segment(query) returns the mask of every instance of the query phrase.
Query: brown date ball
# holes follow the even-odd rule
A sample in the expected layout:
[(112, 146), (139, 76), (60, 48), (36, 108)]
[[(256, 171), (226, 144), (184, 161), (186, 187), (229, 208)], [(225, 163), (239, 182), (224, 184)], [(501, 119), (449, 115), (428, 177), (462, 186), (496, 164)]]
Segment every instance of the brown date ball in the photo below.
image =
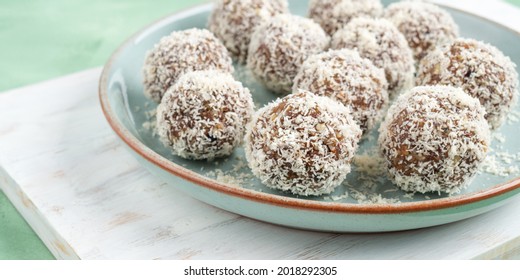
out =
[(397, 186), (406, 191), (423, 193), (428, 192), (449, 193), (457, 193), (464, 189), (474, 175), (485, 158), (490, 144), (490, 129), (484, 117), (485, 111), (478, 100), (468, 95), (459, 88), (444, 86), (423, 86), (414, 88), (398, 97), (389, 110), (385, 120), (380, 127), (379, 146), (391, 179)]
[(416, 1), (402, 1), (390, 5), (385, 9), (384, 17), (393, 23), (405, 37), (414, 54), (414, 58), (418, 62), (431, 51), (436, 47), (452, 41), (458, 37), (458, 27), (449, 13), (435, 5), (429, 3)]
[(351, 109), (354, 120), (360, 125), (361, 129), (365, 132), (373, 127), (381, 118), (388, 101), (387, 82), (383, 70), (373, 65), (371, 61), (367, 59), (361, 58), (355, 50), (342, 49), (340, 50), (332, 50), (309, 57), (304, 63), (295, 79), (293, 90), (302, 89), (307, 90), (317, 95), (330, 97), (340, 102)]
[(241, 63), (246, 62), (248, 48), (254, 28), (261, 23), (269, 21), (275, 15), (288, 12), (288, 5), (287, 0), (217, 0), (208, 20), (208, 29), (214, 33), (217, 38), (221, 40), (228, 50), (232, 57), (236, 58)]
[(171, 148), (174, 155), (189, 159), (212, 159), (230, 155), (235, 147), (240, 144), (244, 134), (246, 124), (251, 120), (254, 110), (252, 98), (248, 89), (243, 87), (241, 83), (234, 80), (231, 74), (214, 71), (194, 71), (181, 76), (175, 84), (169, 88), (157, 109), (157, 132), (164, 145)]
[(288, 14), (280, 14), (256, 28), (252, 36), (248, 54), (247, 65), (255, 77), (259, 80), (269, 89), (276, 93), (283, 94), (287, 94), (291, 92), (294, 78), (298, 72), (300, 67), (309, 56), (323, 51), (328, 46), (329, 38), (320, 26), (311, 20), (306, 18)]
[(403, 91), (413, 86), (413, 82), (415, 70), (412, 52), (405, 38), (393, 24), (387, 20), (383, 19), (361, 18), (355, 18), (332, 36), (331, 49), (340, 49), (345, 48), (358, 50), (361, 57), (371, 60), (375, 66), (384, 69), (386, 78), (388, 83), (388, 89), (390, 97), (392, 98), (398, 95)]
[(305, 196), (327, 194), (333, 191), (336, 186), (340, 184), (351, 170), (350, 163), (356, 151), (358, 142), (361, 136), (361, 130), (352, 118), (349, 109), (341, 104), (329, 98), (315, 95), (307, 91), (299, 90), (294, 93), (269, 104), (258, 111), (248, 127), (245, 138), (245, 152), (248, 163), (254, 175), (258, 177), (268, 187)]
[(379, 17), (383, 11), (383, 6), (379, 0), (311, 0), (309, 3), (309, 17), (322, 26), (322, 27), (329, 35), (333, 35), (338, 30), (348, 23), (351, 19), (362, 16), (373, 17)]
[(232, 73), (233, 71), (232, 61), (225, 47), (209, 30), (194, 28), (182, 31), (174, 31), (169, 35), (162, 38), (151, 50), (147, 52), (143, 68), (144, 84), (144, 95), (158, 103), (160, 102), (164, 94), (176, 81), (181, 75), (191, 71), (208, 70), (217, 70)]
[(416, 85), (446, 85), (460, 87), (468, 94), (478, 99), (486, 111), (486, 118), (493, 130), (500, 127), (517, 98), (518, 86), (518, 75), (515, 69), (516, 65), (498, 49), (488, 44), (471, 39), (459, 38), (450, 43), (433, 51), (423, 59), (420, 63), (416, 80)]

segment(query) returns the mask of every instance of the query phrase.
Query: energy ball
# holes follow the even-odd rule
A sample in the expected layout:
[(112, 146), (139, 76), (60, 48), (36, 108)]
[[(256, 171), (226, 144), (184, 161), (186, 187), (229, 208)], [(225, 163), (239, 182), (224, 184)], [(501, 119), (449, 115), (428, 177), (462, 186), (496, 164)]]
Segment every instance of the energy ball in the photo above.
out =
[(248, 67), (256, 78), (260, 80), (267, 88), (277, 93), (284, 94), (290, 93), (292, 88), (293, 80), (304, 61), (311, 55), (321, 52), (328, 46), (329, 38), (319, 25), (309, 19), (288, 14), (281, 14), (276, 16), (269, 21), (258, 26), (252, 36), (249, 48), (247, 63)]
[(233, 72), (232, 61), (224, 45), (208, 30), (192, 28), (184, 31), (174, 31), (169, 35), (162, 38), (159, 43), (155, 45), (153, 49), (147, 52), (143, 68), (144, 82), (144, 92), (147, 97), (159, 103), (164, 94), (176, 81), (182, 74), (193, 71), (202, 70), (218, 70), (231, 73)]
[(381, 119), (383, 113), (383, 109), (388, 102), (387, 82), (383, 70), (374, 66), (370, 60), (361, 58), (355, 50), (342, 49), (340, 50), (332, 50), (309, 57), (302, 66), (294, 81), (293, 91), (300, 89), (307, 90), (317, 95), (330, 97), (340, 102), (344, 105), (351, 108), (353, 118), (360, 126), (364, 133), (373, 127), (375, 123)]
[(452, 41), (458, 37), (458, 27), (449, 13), (435, 5), (429, 3), (416, 1), (403, 1), (389, 5), (385, 11), (384, 17), (393, 23), (405, 37), (414, 54), (414, 58), (419, 61), (430, 51), (436, 47)]
[(261, 23), (268, 21), (275, 15), (288, 12), (288, 5), (287, 0), (217, 0), (209, 18), (208, 29), (214, 33), (224, 44), (232, 56), (242, 63), (246, 62), (248, 48), (254, 28)]
[(516, 65), (498, 49), (488, 44), (471, 39), (458, 38), (453, 42), (433, 51), (422, 60), (419, 67), (416, 83), (420, 85), (448, 85), (462, 88), (465, 92), (479, 100), (486, 110), (486, 118), (493, 130), (501, 125), (516, 99), (518, 88), (518, 75), (515, 69)]
[(265, 184), (269, 187), (305, 196), (327, 194), (343, 181), (351, 169), (350, 164), (357, 148), (357, 144), (361, 136), (361, 130), (352, 118), (349, 109), (341, 104), (329, 98), (315, 95), (307, 91), (299, 90), (294, 93), (267, 105), (258, 111), (248, 127), (245, 138), (245, 152), (247, 161), (253, 173)]
[(434, 192), (451, 194), (460, 192), (476, 173), (479, 165), (485, 159), (490, 143), (490, 130), (485, 118), (485, 110), (481, 105), (478, 100), (465, 93), (462, 89), (446, 86), (421, 86), (412, 89), (398, 98), (390, 108), (387, 117), (380, 127), (379, 146), (392, 181), (399, 187), (405, 191), (425, 193)]
[(214, 71), (197, 71), (182, 75), (173, 86), (169, 88), (157, 109), (157, 132), (164, 145), (171, 148), (174, 154), (187, 159), (212, 159), (230, 155), (235, 147), (240, 144), (244, 134), (246, 125), (251, 119), (254, 112), (252, 97), (248, 89), (243, 87), (241, 83), (234, 80), (231, 74)]
[(311, 0), (309, 3), (309, 17), (322, 26), (322, 27), (328, 34), (333, 35), (338, 30), (348, 23), (352, 19), (360, 16), (375, 17), (379, 17), (383, 12), (383, 6), (379, 0)]
[(405, 38), (393, 24), (387, 20), (383, 19), (357, 18), (351, 21), (344, 27), (334, 34), (331, 44), (332, 49), (340, 49), (344, 48), (355, 49), (360, 53), (360, 56), (371, 60), (376, 66), (384, 69), (386, 78), (388, 83), (388, 90), (391, 98), (395, 97), (401, 92), (413, 86), (413, 82), (415, 69), (412, 52)]

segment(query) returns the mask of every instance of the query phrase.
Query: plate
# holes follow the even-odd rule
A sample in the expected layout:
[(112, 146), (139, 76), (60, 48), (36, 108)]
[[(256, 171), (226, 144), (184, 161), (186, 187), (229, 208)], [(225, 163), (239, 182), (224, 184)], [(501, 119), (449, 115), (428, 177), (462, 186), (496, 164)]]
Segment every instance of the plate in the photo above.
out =
[[(374, 163), (375, 140), (378, 134), (375, 130), (361, 143), (356, 162), (346, 180), (333, 194), (317, 197), (300, 197), (268, 188), (255, 179), (247, 167), (242, 148), (237, 148), (231, 157), (210, 162), (185, 160), (172, 155), (153, 134), (149, 127), (152, 113), (156, 105), (144, 97), (141, 71), (145, 54), (162, 37), (174, 31), (195, 27), (204, 28), (211, 8), (209, 3), (167, 17), (149, 26), (129, 39), (114, 53), (105, 66), (100, 81), (99, 91), (101, 106), (109, 124), (139, 162), (153, 174), (160, 177), (174, 188), (182, 191), (199, 200), (231, 212), (263, 221), (286, 226), (313, 230), (343, 232), (375, 232), (405, 230), (433, 226), (452, 222), (478, 215), (501, 206), (520, 192), (520, 178), (514, 178), (520, 174), (520, 139), (517, 132), (520, 107), (515, 107), (509, 120), (493, 136), (493, 149), (483, 169), (462, 193), (448, 197), (436, 194), (409, 194), (401, 192), (381, 174), (369, 172), (366, 163)], [(460, 27), (461, 35), (485, 41), (497, 46), (516, 63), (520, 65), (520, 56), (515, 50), (520, 44), (520, 36), (514, 31), (479, 17), (446, 7)], [(253, 80), (244, 66), (235, 65), (235, 76), (251, 89), (257, 108), (278, 97)], [(292, 13), (302, 15), (306, 13), (307, 1), (289, 1)]]

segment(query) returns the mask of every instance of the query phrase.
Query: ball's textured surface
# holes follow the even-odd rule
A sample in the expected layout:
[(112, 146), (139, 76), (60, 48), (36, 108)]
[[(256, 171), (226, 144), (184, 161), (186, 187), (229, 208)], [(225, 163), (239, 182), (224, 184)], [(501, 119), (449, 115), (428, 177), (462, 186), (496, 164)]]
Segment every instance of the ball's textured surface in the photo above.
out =
[(225, 47), (209, 30), (193, 28), (182, 31), (174, 31), (169, 35), (162, 38), (151, 50), (147, 52), (143, 68), (144, 84), (144, 92), (147, 97), (159, 103), (164, 94), (176, 81), (181, 75), (191, 71), (206, 70), (219, 70), (225, 72), (233, 72), (232, 61)]
[(230, 74), (213, 71), (197, 71), (185, 74), (168, 90), (157, 109), (157, 132), (162, 142), (172, 149), (172, 153), (181, 157), (191, 159), (211, 159), (230, 155), (235, 147), (240, 144), (244, 134), (246, 125), (251, 119), (254, 112), (254, 107), (251, 95), (248, 89), (243, 87), (241, 83), (234, 80)]
[(518, 75), (515, 69), (516, 65), (498, 49), (488, 44), (471, 39), (459, 38), (453, 42), (433, 51), (421, 61), (416, 80), (416, 85), (446, 85), (460, 87), (468, 94), (478, 99), (486, 111), (486, 118), (492, 129), (496, 129), (502, 124), (518, 96)]
[(330, 193), (342, 182), (350, 171), (350, 163), (356, 151), (358, 142), (361, 136), (361, 130), (352, 118), (348, 108), (329, 98), (315, 95), (307, 91), (299, 90), (260, 109), (256, 114), (247, 131), (245, 138), (245, 150), (248, 163), (254, 174), (268, 187), (291, 192), (298, 195), (318, 195)]
[(288, 14), (281, 14), (276, 16), (270, 21), (258, 26), (253, 34), (249, 48), (247, 64), (252, 73), (269, 89), (277, 93), (284, 94), (290, 93), (293, 85), (293, 80), (302, 64), (309, 56), (323, 51), (329, 45), (329, 38), (319, 25), (309, 19)]
[(395, 184), (406, 191), (423, 193), (427, 192), (458, 193), (477, 172), (479, 164), (485, 159), (490, 143), (490, 129), (484, 117), (485, 111), (479, 101), (465, 93), (459, 88), (444, 86), (425, 86), (414, 88), (399, 97), (390, 108), (385, 120), (381, 125), (379, 141), (380, 148), (391, 178)]
[(388, 103), (387, 83), (383, 70), (373, 65), (372, 61), (360, 57), (356, 51), (345, 49), (339, 50), (332, 50), (309, 57), (304, 63), (295, 79), (293, 90), (302, 89), (307, 90), (317, 95), (330, 97), (351, 109), (354, 120), (360, 125), (361, 129), (365, 132), (370, 129), (381, 119), (384, 109)]
[(401, 1), (388, 6), (384, 13), (384, 17), (393, 23), (405, 37), (414, 54), (415, 61), (419, 61), (436, 47), (452, 41), (458, 37), (458, 26), (448, 12), (435, 5), (429, 3), (416, 1)]
[(362, 16), (371, 17), (379, 17), (383, 12), (383, 6), (379, 0), (311, 0), (309, 3), (309, 17), (322, 26), (322, 27), (328, 34), (333, 35), (338, 30), (348, 23), (351, 19)]
[(246, 61), (248, 48), (252, 34), (256, 26), (271, 19), (275, 15), (288, 12), (288, 5), (287, 0), (217, 0), (215, 4), (208, 21), (208, 29), (214, 33), (216, 37), (220, 39), (226, 47), (232, 56), (242, 63)]
[(386, 78), (389, 85), (388, 90), (391, 97), (395, 97), (401, 92), (413, 86), (413, 82), (415, 70), (412, 52), (403, 34), (390, 22), (384, 19), (356, 18), (351, 21), (336, 33), (333, 37), (330, 48), (337, 49), (345, 48), (357, 50), (362, 57), (369, 59), (377, 66), (384, 69)]

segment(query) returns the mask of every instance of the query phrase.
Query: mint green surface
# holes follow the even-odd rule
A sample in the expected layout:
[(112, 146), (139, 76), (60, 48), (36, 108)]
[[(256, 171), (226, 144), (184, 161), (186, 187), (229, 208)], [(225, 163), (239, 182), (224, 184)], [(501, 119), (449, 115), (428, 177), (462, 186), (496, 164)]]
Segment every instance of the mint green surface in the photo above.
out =
[(520, 6), (520, 0), (508, 0), (506, 1), (515, 5)]
[[(153, 1), (139, 0), (50, 0), (2, 0), (0, 6), (0, 92), (104, 64), (112, 52), (129, 36), (152, 22), (177, 10), (207, 1), (201, 0), (180, 1), (176, 0), (157, 0)], [(0, 190), (0, 259), (52, 259), (53, 257), (40, 240)]]
[(0, 259), (52, 259), (53, 257), (44, 245), (10, 203), (5, 195), (0, 190)]

